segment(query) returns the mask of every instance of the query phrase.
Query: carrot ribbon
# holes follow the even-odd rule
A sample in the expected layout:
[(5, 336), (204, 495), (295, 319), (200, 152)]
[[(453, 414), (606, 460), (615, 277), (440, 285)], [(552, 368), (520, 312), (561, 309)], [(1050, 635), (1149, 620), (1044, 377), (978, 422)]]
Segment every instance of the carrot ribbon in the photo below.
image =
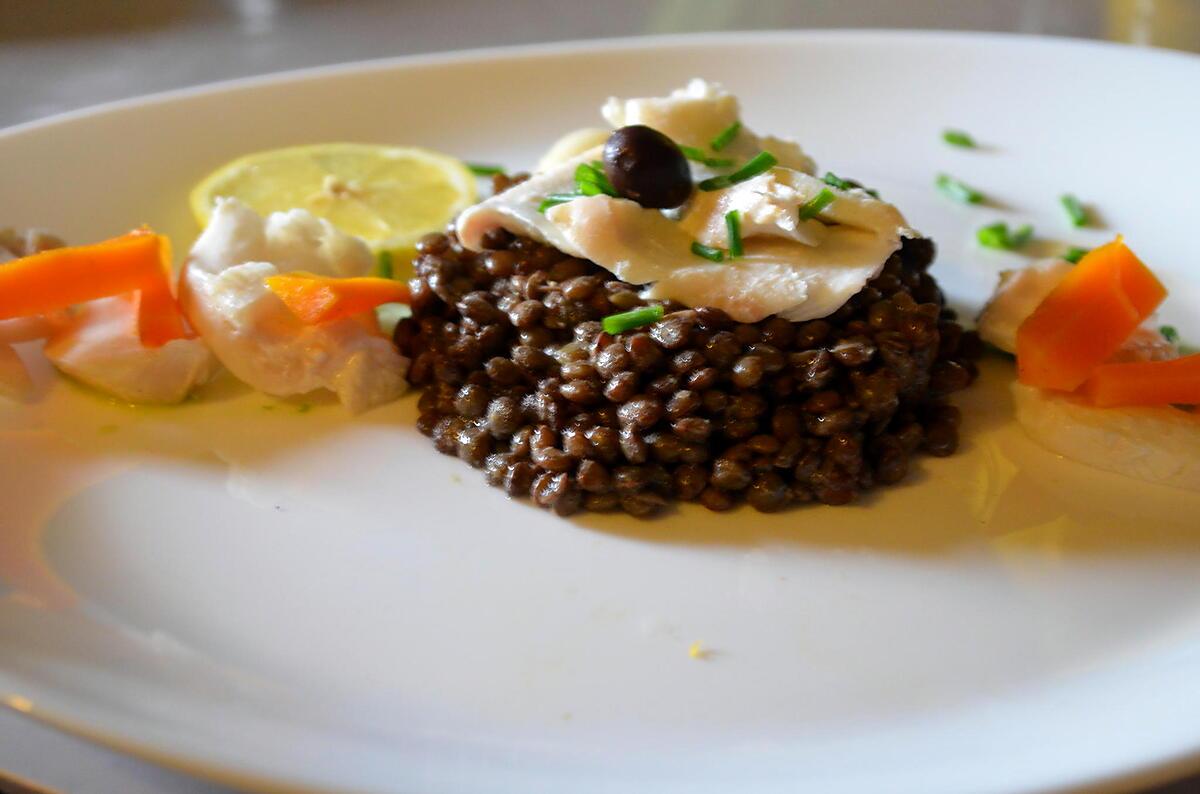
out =
[(1072, 392), (1087, 380), (1089, 374), (1113, 355), (1133, 332), (1158, 306), (1166, 296), (1166, 290), (1154, 275), (1119, 238), (1089, 252), (1042, 302), (1017, 331), (1017, 360), (1019, 381), (1033, 386)]
[(268, 288), (281, 299), (291, 312), (304, 324), (314, 325), (354, 316), (388, 303), (408, 303), (411, 299), (410, 290), (405, 283), (390, 279), (371, 277), (349, 278), (332, 278), (301, 272), (266, 277), (265, 282)]
[(139, 338), (146, 347), (158, 347), (174, 339), (190, 336), (170, 288), (171, 250), (168, 238), (143, 229), (97, 244), (51, 249), (0, 265), (0, 320), (43, 314), (95, 299), (137, 292)]

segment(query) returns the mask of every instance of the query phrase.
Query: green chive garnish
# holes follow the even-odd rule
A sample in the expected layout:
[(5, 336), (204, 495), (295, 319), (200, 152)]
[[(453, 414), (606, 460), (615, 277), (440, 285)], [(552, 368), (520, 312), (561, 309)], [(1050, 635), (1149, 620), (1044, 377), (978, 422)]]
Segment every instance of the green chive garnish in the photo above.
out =
[(693, 254), (713, 262), (722, 262), (724, 259), (724, 252), (720, 249), (703, 245), (698, 242), (691, 243), (691, 250)]
[(836, 199), (834, 193), (827, 188), (822, 188), (817, 194), (803, 204), (799, 209), (799, 218), (801, 221), (813, 219), (818, 215)]
[(850, 190), (858, 185), (850, 180), (843, 179), (832, 172), (826, 172), (822, 180), (827, 184), (841, 190)]
[(653, 306), (642, 307), (629, 311), (604, 317), (601, 322), (603, 330), (607, 333), (615, 335), (636, 328), (655, 323), (663, 317), (664, 310), (662, 305), (651, 305)]
[(981, 192), (946, 174), (939, 174), (936, 178), (935, 183), (938, 189), (950, 198), (963, 203), (978, 204), (983, 202), (984, 197)]
[(951, 145), (966, 148), (975, 148), (976, 144), (972, 137), (965, 131), (948, 129), (943, 132), (942, 137), (944, 142)]
[(1060, 201), (1067, 214), (1072, 225), (1076, 227), (1081, 227), (1086, 225), (1088, 221), (1088, 215), (1086, 210), (1078, 198), (1071, 194), (1065, 194), (1060, 197)]
[(878, 199), (879, 195), (876, 190), (868, 188), (853, 180), (844, 179), (832, 172), (826, 172), (822, 180), (827, 184), (841, 190), (861, 189), (874, 198)]
[(551, 193), (538, 205), (538, 212), (544, 214), (546, 210), (554, 206), (568, 202), (581, 197), (581, 193)]
[(505, 169), (501, 166), (496, 165), (473, 163), (468, 163), (467, 166), (476, 176), (491, 176), (505, 173)]
[(744, 252), (742, 235), (741, 230), (741, 213), (737, 210), (732, 210), (725, 214), (725, 220), (729, 243), (729, 256), (731, 259), (743, 256)]
[(1164, 325), (1159, 328), (1159, 332), (1166, 341), (1172, 344), (1178, 344), (1180, 338), (1177, 330), (1174, 326)]
[(1026, 224), (1014, 230), (1010, 230), (1006, 222), (998, 222), (981, 228), (977, 232), (977, 241), (984, 247), (1002, 250), (1012, 250), (1027, 244), (1033, 237), (1033, 226)]
[(1061, 258), (1076, 265), (1089, 251), (1088, 249), (1072, 246), (1067, 251)]
[(394, 278), (393, 254), (389, 251), (385, 250), (378, 253), (377, 264), (377, 269), (380, 277), (390, 279)]
[(582, 163), (577, 167), (574, 176), (579, 192), (585, 196), (600, 195), (607, 195), (617, 197), (617, 193), (604, 173), (602, 163), (598, 162)]
[(1033, 229), (1032, 225), (1026, 224), (1019, 227), (1010, 234), (1009, 241), (1011, 248), (1019, 248), (1027, 244), (1033, 238)]
[(734, 160), (727, 158), (708, 157), (702, 150), (695, 147), (687, 146), (679, 146), (680, 151), (688, 159), (702, 164), (711, 168), (719, 168), (733, 166)]
[(977, 240), (983, 247), (998, 249), (1006, 249), (1010, 247), (1008, 243), (1009, 235), (1007, 224), (1002, 222), (998, 222), (981, 228), (977, 232)]
[(740, 131), (742, 125), (740, 121), (736, 121), (719, 133), (710, 143), (710, 148), (714, 151), (719, 151), (731, 143)]
[(764, 151), (759, 153), (733, 173), (704, 180), (698, 184), (699, 189), (705, 191), (713, 191), (727, 188), (737, 183), (748, 180), (766, 171), (777, 164), (777, 158), (769, 152)]

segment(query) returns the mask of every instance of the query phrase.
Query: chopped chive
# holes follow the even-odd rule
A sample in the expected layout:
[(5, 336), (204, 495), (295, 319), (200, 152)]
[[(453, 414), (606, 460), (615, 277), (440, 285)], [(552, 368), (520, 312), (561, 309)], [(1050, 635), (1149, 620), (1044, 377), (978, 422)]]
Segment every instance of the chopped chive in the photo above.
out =
[(699, 189), (705, 191), (712, 191), (727, 188), (737, 183), (748, 180), (766, 171), (777, 164), (777, 158), (769, 152), (760, 152), (731, 174), (715, 177), (701, 181), (698, 185)]
[(653, 306), (642, 307), (625, 312), (604, 317), (601, 322), (603, 330), (610, 334), (618, 334), (636, 328), (655, 323), (663, 317), (664, 310), (662, 305), (651, 305)]
[(725, 221), (728, 235), (729, 255), (731, 259), (743, 256), (744, 252), (743, 242), (741, 228), (741, 213), (737, 210), (731, 210), (725, 214)]
[(610, 195), (600, 184), (593, 182), (585, 182), (579, 182), (579, 191), (582, 196)]
[(381, 278), (394, 279), (394, 271), (393, 256), (390, 251), (384, 250), (379, 252), (377, 259), (377, 270)]
[(1178, 331), (1174, 326), (1168, 325), (1164, 325), (1159, 328), (1159, 332), (1166, 341), (1174, 345), (1178, 344), (1180, 339)]
[(1089, 251), (1090, 249), (1072, 246), (1063, 254), (1061, 258), (1073, 264), (1077, 264)]
[(979, 229), (976, 234), (978, 242), (984, 247), (1003, 250), (1012, 250), (1020, 247), (1031, 241), (1033, 234), (1033, 227), (1028, 224), (1023, 225), (1014, 230), (1010, 230), (1006, 222), (998, 222)]
[(1027, 244), (1033, 238), (1033, 227), (1029, 224), (1024, 224), (1011, 233), (1009, 240), (1010, 247), (1014, 249), (1019, 248)]
[(1060, 197), (1060, 201), (1067, 214), (1072, 225), (1076, 227), (1081, 227), (1087, 225), (1088, 219), (1088, 215), (1086, 210), (1078, 198), (1071, 194), (1065, 194)]
[(1007, 224), (1002, 222), (998, 222), (981, 228), (977, 231), (977, 240), (983, 247), (998, 249), (1006, 249), (1010, 247), (1008, 243), (1009, 237)]
[(698, 242), (691, 243), (691, 250), (693, 254), (713, 262), (722, 262), (724, 259), (724, 254), (721, 249), (703, 245)]
[(832, 203), (836, 198), (833, 192), (826, 188), (822, 188), (817, 194), (803, 204), (799, 209), (799, 218), (801, 221), (813, 219)]
[(538, 212), (544, 214), (549, 208), (580, 198), (582, 194), (578, 193), (553, 193), (548, 195), (538, 206)]
[(714, 151), (720, 151), (733, 141), (740, 131), (742, 126), (740, 121), (735, 121), (713, 138), (710, 144), (710, 148)]
[(310, 412), (313, 408), (312, 404), (306, 402), (297, 406), (298, 413), (305, 414)]
[(688, 159), (702, 164), (711, 168), (719, 168), (732, 166), (735, 160), (728, 158), (723, 158), (709, 157), (699, 148), (688, 146), (679, 146), (680, 151)]
[(582, 163), (576, 168), (574, 176), (579, 192), (584, 195), (607, 195), (615, 197), (617, 193), (604, 173), (602, 164), (598, 161), (591, 163)]
[(959, 130), (948, 129), (943, 132), (942, 137), (944, 142), (951, 145), (966, 148), (975, 148), (976, 144), (973, 138), (966, 132)]
[(467, 166), (476, 176), (491, 176), (505, 173), (505, 169), (501, 166), (496, 165), (473, 163), (468, 163)]
[(827, 184), (841, 190), (861, 189), (874, 198), (879, 199), (879, 193), (875, 190), (864, 186), (856, 181), (842, 178), (832, 172), (826, 172), (822, 180)]
[(822, 180), (827, 184), (841, 190), (850, 190), (859, 185), (849, 180), (843, 179), (832, 172), (826, 172)]
[(981, 192), (944, 173), (936, 176), (935, 184), (942, 193), (955, 200), (963, 203), (978, 204), (983, 202), (984, 197)]

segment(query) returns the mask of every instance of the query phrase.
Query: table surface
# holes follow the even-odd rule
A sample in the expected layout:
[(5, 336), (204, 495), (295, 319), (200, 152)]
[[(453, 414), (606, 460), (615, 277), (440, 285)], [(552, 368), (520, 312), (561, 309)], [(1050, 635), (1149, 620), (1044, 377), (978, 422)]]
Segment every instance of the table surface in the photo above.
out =
[[(1002, 31), (1104, 39), (1200, 51), (1200, 0), (888, 0), (459, 0), (203, 0), (159, 0), (137, 3), (126, 0), (0, 0), (0, 74), (21, 76), (0, 83), (0, 128), (105, 101), (220, 80), (319, 65), (396, 55), (559, 40), (702, 31), (855, 27)], [(230, 790), (94, 746), (6, 711), (0, 711), (0, 792), (55, 791), (82, 794), (227, 794)], [(1155, 789), (1153, 794), (1180, 794), (1200, 790), (1200, 776)]]

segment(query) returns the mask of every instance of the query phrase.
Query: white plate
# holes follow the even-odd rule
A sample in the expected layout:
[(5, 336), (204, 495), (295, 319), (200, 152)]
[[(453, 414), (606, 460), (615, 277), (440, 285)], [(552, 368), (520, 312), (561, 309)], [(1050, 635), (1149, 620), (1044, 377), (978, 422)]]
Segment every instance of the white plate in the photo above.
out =
[[(617, 516), (561, 520), (482, 485), (480, 473), (435, 452), (413, 427), (415, 399), (352, 420), (327, 403), (308, 411), (230, 387), (175, 410), (136, 410), (106, 403), (58, 380), (36, 406), (0, 406), (0, 574), (10, 587), (0, 604), (0, 691), (12, 706), (125, 749), (227, 780), (328, 790), (473, 792), (714, 791), (1027, 791), (1133, 776), (1146, 781), (1200, 748), (1200, 497), (1102, 474), (1043, 452), (1012, 425), (1001, 361), (961, 401), (967, 416), (961, 455), (922, 462), (916, 476), (853, 507), (715, 516), (694, 508), (648, 524)], [(753, 128), (798, 136), (824, 167), (872, 183), (941, 244), (936, 273), (957, 304), (976, 308), (998, 269), (1021, 258), (974, 249), (972, 230), (997, 218), (1033, 221), (1044, 238), (1090, 245), (1120, 229), (1174, 290), (1167, 318), (1198, 339), (1200, 242), (1195, 221), (1200, 64), (1194, 57), (1073, 42), (989, 36), (814, 33), (607, 42), (382, 62), (223, 85), (84, 112), (0, 133), (0, 221), (53, 227), (74, 241), (98, 239), (146, 221), (190, 245), (186, 188), (217, 163), (258, 148), (332, 139), (424, 144), (474, 159), (524, 166), (561, 130), (594, 123), (606, 95), (657, 94), (700, 74), (737, 91)], [(944, 169), (984, 189), (1006, 209), (957, 207), (933, 192), (932, 175)], [(1098, 205), (1107, 229), (1070, 233), (1056, 202), (1066, 189)], [(970, 130), (985, 148), (956, 151), (939, 141), (946, 126)], [(707, 659), (689, 658), (693, 641), (711, 651)]]

